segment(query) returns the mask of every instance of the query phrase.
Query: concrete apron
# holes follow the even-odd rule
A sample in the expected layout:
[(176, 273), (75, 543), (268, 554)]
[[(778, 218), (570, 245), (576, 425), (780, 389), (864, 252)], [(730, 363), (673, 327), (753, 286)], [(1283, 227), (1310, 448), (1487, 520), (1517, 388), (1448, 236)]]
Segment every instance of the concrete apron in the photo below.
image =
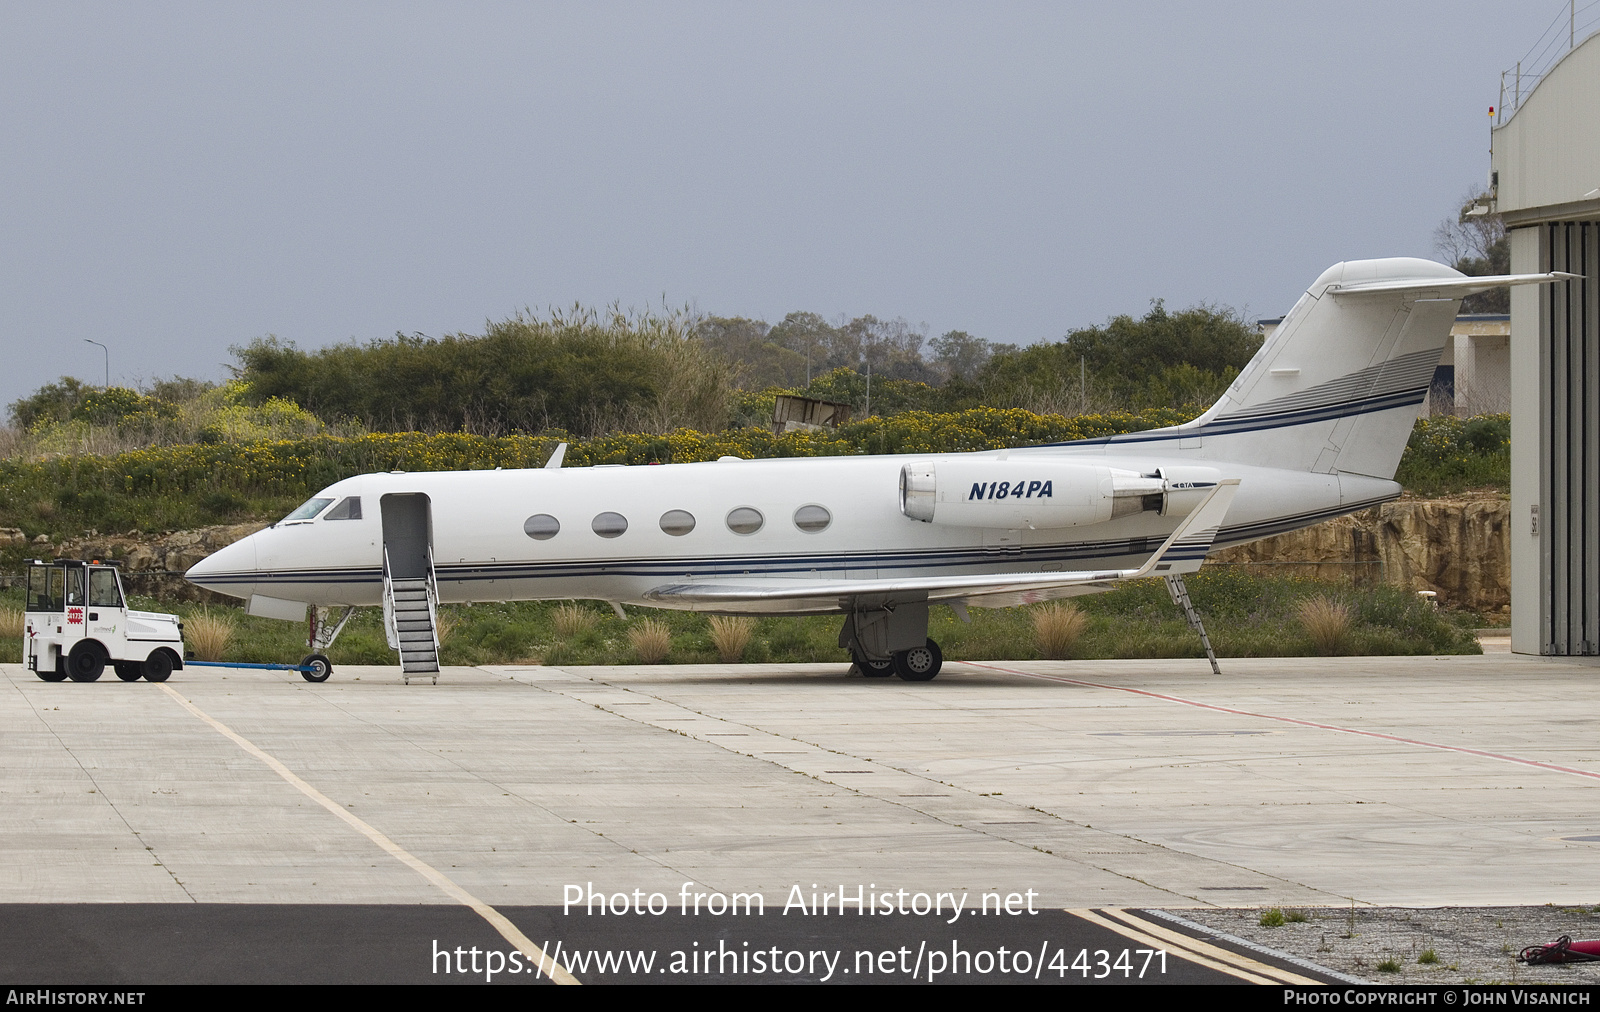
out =
[(10, 857), (0, 872), (0, 902), (455, 903), (441, 879), (489, 905), (560, 904), (571, 885), (607, 892), (758, 892), (780, 907), (794, 891), (1036, 892), (1040, 906), (1556, 904), (1594, 899), (1600, 765), (1594, 666), (1501, 655), (1440, 658), (1225, 659), (1220, 679), (1200, 660), (949, 664), (932, 684), (844, 677), (842, 665), (447, 668), (439, 685), (401, 686), (396, 668), (342, 667), (321, 686), (279, 672), (177, 672), (170, 683), (44, 683), (14, 664), (0, 667), (0, 828)]

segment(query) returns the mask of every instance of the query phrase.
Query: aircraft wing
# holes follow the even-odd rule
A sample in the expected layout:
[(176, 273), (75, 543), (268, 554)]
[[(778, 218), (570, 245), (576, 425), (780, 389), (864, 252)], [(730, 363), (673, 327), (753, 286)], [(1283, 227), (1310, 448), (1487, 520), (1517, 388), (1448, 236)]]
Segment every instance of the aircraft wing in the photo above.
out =
[(786, 579), (687, 581), (659, 586), (645, 593), (645, 600), (670, 606), (733, 610), (745, 605), (759, 611), (782, 602), (803, 606), (807, 601), (824, 608), (833, 600), (860, 599), (949, 601), (966, 600), (986, 606), (998, 607), (1103, 590), (1116, 581), (1195, 571), (1210, 548), (1237, 491), (1239, 479), (1224, 479), (1180, 524), (1155, 553), (1138, 569), (1028, 573), (997, 573), (859, 580), (802, 580)]

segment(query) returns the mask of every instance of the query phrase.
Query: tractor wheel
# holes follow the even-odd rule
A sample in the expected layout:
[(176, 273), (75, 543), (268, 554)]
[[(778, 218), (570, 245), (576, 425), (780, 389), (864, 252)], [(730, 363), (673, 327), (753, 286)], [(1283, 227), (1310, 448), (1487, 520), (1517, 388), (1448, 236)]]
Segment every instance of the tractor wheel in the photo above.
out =
[(108, 659), (105, 649), (97, 642), (90, 640), (82, 640), (70, 650), (67, 661), (67, 671), (70, 678), (78, 682), (93, 682), (101, 677)]
[(150, 682), (162, 682), (166, 681), (174, 669), (172, 658), (169, 654), (162, 650), (155, 650), (139, 667), (143, 678)]

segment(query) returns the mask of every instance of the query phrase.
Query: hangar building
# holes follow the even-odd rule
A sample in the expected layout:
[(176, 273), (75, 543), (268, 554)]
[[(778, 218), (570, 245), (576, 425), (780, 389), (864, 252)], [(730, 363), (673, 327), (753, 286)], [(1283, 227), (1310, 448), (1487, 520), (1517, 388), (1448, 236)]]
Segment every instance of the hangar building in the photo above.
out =
[(1585, 276), (1581, 280), (1511, 289), (1512, 509), (1512, 649), (1518, 653), (1600, 655), (1600, 33), (1573, 47), (1540, 78), (1528, 94), (1520, 81), (1512, 109), (1503, 108), (1493, 130), (1488, 211), (1500, 214), (1509, 232), (1512, 273), (1567, 271)]

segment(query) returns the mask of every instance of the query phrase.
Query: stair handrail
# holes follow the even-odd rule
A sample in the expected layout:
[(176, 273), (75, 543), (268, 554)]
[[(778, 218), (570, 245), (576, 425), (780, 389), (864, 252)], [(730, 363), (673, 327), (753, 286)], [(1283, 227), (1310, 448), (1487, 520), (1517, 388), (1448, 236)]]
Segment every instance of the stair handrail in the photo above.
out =
[(394, 608), (392, 579), (388, 546), (384, 545), (382, 551), (383, 559), (382, 568), (383, 586), (382, 601), (385, 631), (388, 644), (391, 648), (399, 650), (400, 642)]
[(438, 594), (431, 545), (425, 550), (426, 572), (426, 596), (428, 605), (430, 621), (430, 632), (432, 637), (436, 666), (440, 666), (441, 645), (439, 640), (438, 617), (437, 610)]

